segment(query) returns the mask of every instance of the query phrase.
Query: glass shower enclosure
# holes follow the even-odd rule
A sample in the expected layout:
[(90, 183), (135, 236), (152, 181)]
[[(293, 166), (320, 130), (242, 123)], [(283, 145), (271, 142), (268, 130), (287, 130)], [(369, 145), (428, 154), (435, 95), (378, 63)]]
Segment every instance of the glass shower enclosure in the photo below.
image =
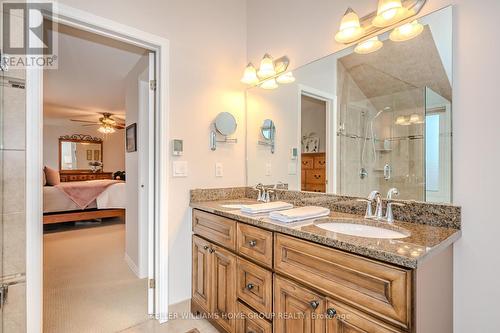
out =
[(451, 103), (431, 89), (427, 87), (409, 89), (382, 96), (370, 98), (360, 98), (360, 95), (351, 94), (339, 101), (339, 127), (337, 133), (338, 141), (338, 192), (343, 195), (366, 196), (371, 190), (378, 190), (383, 194), (393, 187), (398, 188), (400, 194), (399, 199), (409, 199), (421, 201), (451, 202)]

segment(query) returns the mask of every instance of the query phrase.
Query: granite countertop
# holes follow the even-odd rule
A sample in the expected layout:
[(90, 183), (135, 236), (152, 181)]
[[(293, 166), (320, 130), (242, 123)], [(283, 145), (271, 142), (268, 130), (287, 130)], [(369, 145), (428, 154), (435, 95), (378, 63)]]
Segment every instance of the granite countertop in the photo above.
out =
[(395, 221), (392, 225), (382, 222), (364, 220), (362, 216), (332, 211), (329, 218), (343, 220), (339, 222), (357, 223), (371, 225), (389, 229), (410, 232), (410, 237), (398, 239), (389, 239), (369, 238), (354, 236), (328, 231), (317, 226), (318, 223), (330, 222), (325, 218), (314, 220), (309, 220), (292, 223), (284, 223), (270, 219), (267, 214), (250, 214), (242, 213), (239, 209), (222, 207), (223, 204), (248, 203), (257, 203), (256, 200), (245, 198), (240, 199), (191, 202), (190, 207), (215, 214), (269, 230), (293, 236), (338, 249), (361, 255), (370, 258), (412, 269), (416, 268), (432, 255), (449, 246), (461, 237), (461, 230), (456, 228), (434, 226), (418, 223)]

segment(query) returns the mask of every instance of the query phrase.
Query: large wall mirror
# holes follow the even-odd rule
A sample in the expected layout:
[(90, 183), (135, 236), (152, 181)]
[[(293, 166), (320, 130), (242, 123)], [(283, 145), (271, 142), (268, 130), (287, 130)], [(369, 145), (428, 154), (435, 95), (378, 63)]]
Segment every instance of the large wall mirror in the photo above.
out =
[(103, 166), (103, 143), (101, 139), (92, 137), (88, 135), (67, 135), (69, 136), (64, 136), (59, 139), (59, 160), (60, 170), (64, 172), (75, 171), (91, 171), (95, 172), (101, 170)]
[[(362, 197), (376, 189), (383, 193), (394, 186), (399, 189), (401, 199), (435, 202), (452, 202), (452, 130), (451, 121), (452, 99), (452, 8), (448, 7), (417, 19), (424, 27), (418, 36), (406, 41), (392, 41), (389, 36), (390, 31), (377, 36), (384, 44), (379, 50), (366, 54), (355, 52), (354, 46), (293, 70), (296, 82), (270, 90), (254, 87), (247, 90), (247, 185), (285, 183), (292, 190), (323, 192)], [(273, 154), (259, 143), (261, 125), (265, 119), (273, 119), (280, 127), (274, 139), (275, 148)]]

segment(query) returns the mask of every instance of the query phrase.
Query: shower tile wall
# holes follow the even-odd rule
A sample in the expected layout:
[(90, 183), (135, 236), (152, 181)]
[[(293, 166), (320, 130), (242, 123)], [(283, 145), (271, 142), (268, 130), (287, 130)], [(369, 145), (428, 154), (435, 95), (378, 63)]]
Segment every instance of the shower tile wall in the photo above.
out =
[[(0, 283), (8, 285), (8, 295), (6, 303), (2, 309), (0, 332), (18, 333), (26, 331), (26, 296), (25, 275), (26, 271), (25, 250), (26, 246), (25, 195), (25, 169), (26, 154), (25, 150), (26, 120), (25, 88), (9, 86), (9, 81), (20, 83), (25, 83), (25, 70), (13, 70), (12, 68), (4, 72), (0, 72), (0, 80), (2, 80), (0, 88), (0, 117), (1, 131), (0, 135), (1, 207), (2, 220), (0, 224), (2, 234), (0, 238), (1, 256)], [(11, 15), (11, 22), (18, 26), (16, 33), (22, 34), (22, 20)]]

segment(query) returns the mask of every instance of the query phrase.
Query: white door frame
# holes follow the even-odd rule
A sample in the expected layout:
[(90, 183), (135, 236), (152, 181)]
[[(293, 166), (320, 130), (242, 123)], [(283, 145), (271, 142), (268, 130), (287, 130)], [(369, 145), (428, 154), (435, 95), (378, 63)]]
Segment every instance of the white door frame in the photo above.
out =
[[(333, 149), (337, 147), (337, 96), (305, 85), (299, 84), (298, 87), (298, 123), (299, 143), (299, 147), (301, 147), (301, 121), (301, 115), (302, 111), (301, 104), (301, 96), (305, 95), (326, 102), (326, 144), (325, 148), (327, 153), (326, 155), (327, 169), (326, 168), (327, 176), (326, 174), (327, 182), (326, 193), (337, 193), (337, 156), (338, 156), (337, 152), (332, 153)], [(301, 186), (301, 172), (297, 172), (299, 186)], [(301, 154), (298, 155), (298, 165), (301, 166)]]
[[(169, 40), (68, 6), (54, 3), (52, 20), (57, 23), (62, 23), (80, 29), (136, 45), (154, 51), (156, 55), (156, 66), (157, 88), (156, 100), (157, 110), (156, 114), (155, 175), (155, 276), (156, 283), (155, 298), (156, 317), (161, 323), (168, 320), (168, 187), (169, 183), (168, 174), (169, 159), (168, 152), (169, 92), (168, 82), (169, 66)], [(43, 308), (43, 226), (42, 222), (43, 196), (41, 185), (43, 162), (43, 67), (32, 67), (26, 71), (26, 121), (27, 125), (26, 146), (26, 280), (27, 332), (42, 332)]]

